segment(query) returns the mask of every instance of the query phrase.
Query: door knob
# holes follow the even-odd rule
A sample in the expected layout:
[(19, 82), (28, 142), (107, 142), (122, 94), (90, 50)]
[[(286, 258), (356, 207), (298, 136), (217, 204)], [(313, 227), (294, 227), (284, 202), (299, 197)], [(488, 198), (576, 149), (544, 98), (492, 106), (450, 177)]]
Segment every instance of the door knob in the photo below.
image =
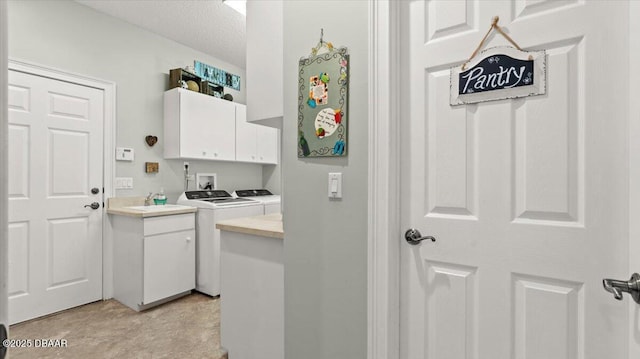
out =
[(419, 230), (415, 229), (411, 228), (413, 229), (408, 229), (405, 233), (405, 237), (406, 241), (410, 244), (415, 245), (419, 244), (420, 242), (424, 240), (429, 239), (433, 242), (435, 242), (436, 238), (432, 236), (422, 236)]
[(609, 279), (603, 279), (603, 285), (605, 290), (613, 294), (615, 299), (622, 300), (623, 296), (623, 292), (628, 292), (636, 303), (640, 304), (640, 274), (634, 273), (631, 277), (629, 281), (624, 281)]
[(89, 207), (94, 210), (98, 209), (100, 206), (101, 205), (97, 202), (94, 202), (89, 205), (85, 205), (84, 207), (86, 208)]

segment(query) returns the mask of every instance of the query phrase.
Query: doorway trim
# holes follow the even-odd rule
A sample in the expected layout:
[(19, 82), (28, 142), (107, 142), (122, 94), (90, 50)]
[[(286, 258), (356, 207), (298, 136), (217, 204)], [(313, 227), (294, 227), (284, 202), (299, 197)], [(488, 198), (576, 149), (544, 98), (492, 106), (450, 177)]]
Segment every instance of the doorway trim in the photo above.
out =
[(102, 299), (110, 299), (113, 295), (113, 240), (111, 234), (109, 220), (105, 206), (107, 199), (114, 196), (115, 156), (115, 146), (116, 124), (115, 118), (116, 110), (116, 83), (99, 79), (47, 66), (37, 64), (24, 60), (9, 58), (7, 69), (53, 79), (98, 89), (103, 91), (104, 98), (103, 149), (103, 200), (102, 255), (103, 262), (102, 271)]
[(399, 92), (400, 86), (398, 73), (399, 67), (399, 2), (387, 0), (369, 0), (369, 103), (368, 180), (368, 308), (367, 359), (399, 359), (400, 306), (399, 283), (400, 226), (399, 175), (400, 149), (399, 132)]
[[(367, 302), (368, 306), (367, 359), (398, 359), (400, 355), (400, 260), (399, 256), (401, 243), (399, 179), (400, 145), (398, 120), (400, 116), (399, 80), (400, 62), (399, 2), (391, 0), (369, 0), (369, 127), (368, 148), (369, 152), (368, 173), (368, 275)], [(629, 122), (629, 136), (628, 140), (629, 158), (629, 268), (640, 273), (640, 221), (635, 220), (640, 217), (640, 136), (640, 101), (630, 101), (628, 110)], [(628, 93), (631, 99), (640, 97), (640, 88), (632, 86), (640, 80), (640, 68), (630, 65), (640, 63), (640, 25), (634, 20), (640, 17), (640, 2), (629, 1), (629, 64), (630, 77)], [(634, 334), (640, 334), (640, 329), (634, 325), (635, 320), (631, 320), (629, 326), (629, 342), (628, 359), (640, 356), (640, 339)], [(627, 300), (630, 318), (640, 318), (640, 306), (631, 300)]]
[[(629, 101), (629, 135), (628, 139), (629, 159), (629, 262), (630, 272), (640, 272), (640, 222), (636, 219), (640, 218), (640, 140), (640, 101)], [(640, 14), (640, 3), (636, 1), (629, 1), (629, 36), (628, 43), (630, 55), (628, 66), (630, 79), (628, 92), (630, 100), (640, 98), (640, 88), (633, 85), (640, 80), (640, 70), (635, 64), (640, 63), (640, 23), (636, 22)], [(637, 318), (629, 322), (629, 359), (640, 357), (640, 339), (638, 335), (640, 331), (637, 322), (640, 317), (640, 307), (632, 300), (628, 300), (630, 318)]]

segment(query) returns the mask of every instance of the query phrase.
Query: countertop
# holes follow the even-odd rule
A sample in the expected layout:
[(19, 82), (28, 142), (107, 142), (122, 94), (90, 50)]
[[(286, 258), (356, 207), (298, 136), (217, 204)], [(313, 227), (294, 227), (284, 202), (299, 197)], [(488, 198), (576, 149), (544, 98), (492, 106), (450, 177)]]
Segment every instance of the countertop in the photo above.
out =
[(197, 211), (197, 207), (171, 205), (163, 206), (146, 206), (149, 208), (141, 209), (135, 209), (130, 207), (144, 206), (145, 197), (116, 197), (108, 199), (107, 212), (109, 214), (120, 215), (144, 218), (180, 214), (193, 213)]
[(279, 213), (260, 216), (224, 220), (216, 223), (216, 228), (222, 230), (266, 237), (283, 239), (284, 237), (282, 219), (282, 215)]

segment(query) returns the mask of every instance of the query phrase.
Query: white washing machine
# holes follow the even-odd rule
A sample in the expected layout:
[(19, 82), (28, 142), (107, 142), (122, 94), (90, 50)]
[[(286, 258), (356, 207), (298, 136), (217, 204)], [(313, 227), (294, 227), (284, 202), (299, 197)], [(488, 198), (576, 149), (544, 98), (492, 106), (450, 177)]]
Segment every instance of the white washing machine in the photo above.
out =
[(239, 197), (252, 199), (261, 202), (264, 206), (264, 214), (281, 213), (281, 196), (272, 194), (271, 192), (265, 189), (251, 189), (247, 190), (237, 190), (232, 194), (236, 197)]
[(234, 197), (224, 190), (203, 190), (201, 191), (186, 191), (177, 199), (177, 204), (193, 206), (198, 208), (196, 215), (196, 290), (211, 296), (220, 296), (220, 231), (214, 227), (218, 221), (230, 219), (263, 215), (265, 206), (260, 202), (251, 199)]

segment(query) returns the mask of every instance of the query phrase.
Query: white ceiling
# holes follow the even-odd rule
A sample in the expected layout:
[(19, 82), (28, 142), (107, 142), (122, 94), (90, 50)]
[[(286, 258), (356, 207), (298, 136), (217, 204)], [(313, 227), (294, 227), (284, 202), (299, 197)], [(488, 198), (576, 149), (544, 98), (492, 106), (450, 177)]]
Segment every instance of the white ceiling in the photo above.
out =
[(76, 0), (77, 2), (155, 33), (245, 69), (246, 41), (246, 32), (245, 17), (227, 6), (222, 4), (222, 0)]

